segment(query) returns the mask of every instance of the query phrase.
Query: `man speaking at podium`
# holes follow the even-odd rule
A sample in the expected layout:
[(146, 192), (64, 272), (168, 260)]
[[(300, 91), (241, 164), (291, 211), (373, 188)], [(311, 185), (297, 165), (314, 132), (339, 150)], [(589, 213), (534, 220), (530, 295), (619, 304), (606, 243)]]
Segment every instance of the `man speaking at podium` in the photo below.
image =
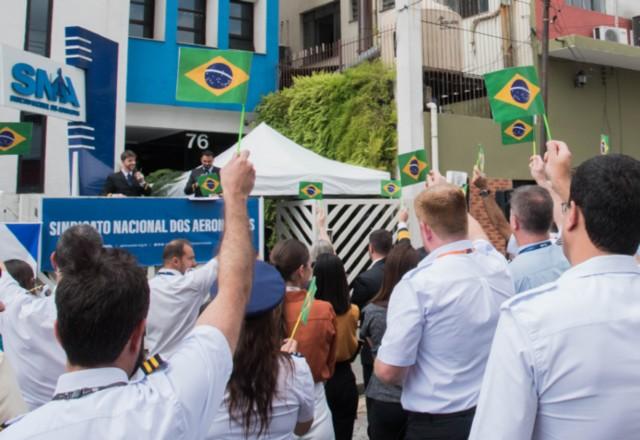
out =
[(105, 184), (103, 188), (102, 195), (110, 197), (133, 197), (146, 195), (147, 196), (151, 194), (151, 186), (145, 182), (144, 175), (136, 169), (136, 162), (137, 156), (132, 150), (126, 150), (120, 155), (121, 163), (121, 171), (112, 174), (107, 177)]

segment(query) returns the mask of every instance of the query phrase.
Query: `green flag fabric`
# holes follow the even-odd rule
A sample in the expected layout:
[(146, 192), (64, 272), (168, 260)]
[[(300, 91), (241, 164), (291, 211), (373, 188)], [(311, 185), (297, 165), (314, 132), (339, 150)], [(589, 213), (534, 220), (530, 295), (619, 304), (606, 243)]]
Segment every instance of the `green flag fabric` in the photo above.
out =
[(609, 154), (610, 150), (610, 147), (609, 136), (605, 134), (601, 134), (600, 139), (600, 154), (604, 155)]
[(307, 325), (308, 318), (317, 290), (315, 275), (311, 280), (303, 304), (301, 311), (301, 321), (303, 325)]
[(198, 179), (197, 184), (200, 189), (201, 193), (206, 196), (216, 194), (220, 194), (222, 190), (219, 177), (217, 173), (213, 173), (211, 174), (207, 174), (201, 175)]
[(401, 194), (401, 187), (400, 183), (396, 180), (381, 180), (381, 196), (389, 198), (400, 198)]
[(494, 120), (499, 122), (512, 121), (525, 116), (544, 114), (544, 107), (536, 69), (532, 66), (524, 66), (505, 69), (484, 75), (485, 84)]
[(509, 145), (535, 141), (534, 140), (534, 120), (533, 116), (529, 116), (501, 123), (502, 145)]
[(308, 199), (321, 200), (323, 197), (323, 184), (319, 182), (310, 182), (304, 181), (299, 183), (299, 198), (304, 200)]
[(245, 51), (231, 50), (217, 50), (186, 47), (180, 47), (177, 84), (176, 99), (180, 101), (218, 103), (245, 103), (249, 84), (249, 78), (253, 53)]
[(30, 151), (32, 135), (32, 123), (4, 123), (0, 122), (0, 155), (22, 155), (26, 154)]
[(402, 187), (418, 183), (424, 183), (429, 170), (426, 158), (426, 153), (424, 149), (420, 149), (411, 152), (402, 154), (398, 156), (398, 163), (401, 179), (400, 179)]

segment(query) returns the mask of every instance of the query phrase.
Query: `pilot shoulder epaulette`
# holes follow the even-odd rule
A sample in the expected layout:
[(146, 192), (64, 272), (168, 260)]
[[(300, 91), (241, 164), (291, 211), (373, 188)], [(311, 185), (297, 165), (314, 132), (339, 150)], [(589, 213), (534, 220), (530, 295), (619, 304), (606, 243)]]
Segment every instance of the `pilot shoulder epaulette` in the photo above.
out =
[(166, 365), (166, 362), (161, 358), (159, 354), (157, 354), (150, 357), (142, 363), (142, 369), (147, 376), (162, 368)]

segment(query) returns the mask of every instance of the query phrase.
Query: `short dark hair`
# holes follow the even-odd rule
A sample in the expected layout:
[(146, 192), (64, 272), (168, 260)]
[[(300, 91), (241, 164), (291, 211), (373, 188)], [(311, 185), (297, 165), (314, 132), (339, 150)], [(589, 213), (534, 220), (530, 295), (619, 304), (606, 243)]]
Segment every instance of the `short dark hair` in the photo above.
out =
[(210, 150), (205, 150), (201, 152), (201, 156), (199, 157), (209, 156), (214, 157), (214, 153)]
[(280, 273), (284, 280), (288, 281), (294, 273), (299, 267), (307, 264), (310, 259), (309, 249), (302, 243), (295, 239), (287, 239), (276, 243), (270, 254), (270, 261)]
[(118, 358), (131, 336), (135, 328), (147, 315), (149, 304), (149, 288), (145, 271), (137, 265), (135, 258), (125, 250), (114, 248), (105, 250), (101, 259), (90, 269), (64, 276), (56, 288), (57, 328), (61, 344), (71, 365), (90, 368), (111, 364)]
[(393, 243), (392, 234), (388, 231), (384, 229), (380, 229), (372, 232), (369, 237), (369, 243), (375, 252), (383, 255), (387, 255), (391, 249)]
[(87, 224), (80, 224), (72, 226), (63, 232), (56, 245), (55, 254), (55, 262), (60, 272), (64, 274), (81, 271), (86, 269), (94, 265), (101, 255), (103, 243), (101, 236), (93, 227)]
[(553, 201), (547, 189), (536, 185), (525, 185), (517, 188), (513, 191), (510, 199), (511, 211), (519, 220), (524, 230), (536, 234), (540, 234), (549, 232), (553, 221)]
[(162, 257), (163, 261), (167, 261), (175, 257), (180, 258), (184, 256), (186, 246), (191, 246), (191, 244), (188, 240), (184, 239), (176, 239), (169, 242), (164, 248)]
[(120, 156), (120, 160), (123, 161), (127, 158), (132, 157), (135, 159), (137, 156), (135, 152), (127, 149), (122, 152)]
[(337, 315), (342, 315), (349, 311), (350, 300), (349, 295), (349, 287), (343, 263), (339, 257), (333, 254), (324, 253), (318, 256), (314, 266), (313, 271), (317, 284), (317, 291), (316, 298), (331, 303)]
[(585, 219), (587, 233), (591, 241), (598, 249), (609, 253), (634, 255), (640, 243), (640, 224), (635, 220), (640, 210), (640, 162), (629, 156), (618, 154), (596, 156), (582, 163), (575, 171), (570, 188), (570, 201), (574, 201), (581, 211)]
[(4, 260), (4, 264), (7, 271), (16, 282), (25, 290), (30, 290), (34, 288), (35, 284), (34, 273), (32, 267), (25, 261), (17, 259)]

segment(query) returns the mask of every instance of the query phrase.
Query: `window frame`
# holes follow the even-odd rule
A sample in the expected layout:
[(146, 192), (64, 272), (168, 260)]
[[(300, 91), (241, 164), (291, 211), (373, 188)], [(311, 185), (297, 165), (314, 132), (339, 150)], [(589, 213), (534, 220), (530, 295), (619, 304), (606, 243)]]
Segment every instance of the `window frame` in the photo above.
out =
[[(203, 6), (202, 11), (195, 9), (190, 9), (180, 6), (180, 0), (177, 3), (176, 40), (178, 44), (206, 45), (206, 30), (207, 8), (207, 0), (195, 0), (197, 1), (201, 1)], [(196, 27), (187, 27), (179, 25), (180, 15), (181, 12), (189, 13), (201, 17), (202, 29), (198, 31)], [(179, 41), (179, 35), (180, 31), (192, 33), (194, 36), (193, 41)]]
[(50, 57), (51, 45), (51, 32), (52, 18), (53, 0), (47, 0), (47, 20), (46, 39), (45, 44), (44, 53), (34, 51), (33, 47), (29, 48), (30, 37), (32, 32), (30, 24), (31, 18), (31, 13), (33, 0), (27, 0), (27, 8), (25, 20), (25, 31), (24, 50), (27, 51), (48, 57)]
[[(33, 137), (34, 128), (32, 132), (31, 150), (27, 155), (18, 155), (16, 191), (17, 194), (32, 193), (44, 193), (45, 175), (45, 171), (47, 128), (48, 118), (44, 115), (27, 112), (20, 112), (20, 121), (33, 123), (35, 128), (34, 119), (40, 119), (41, 123), (41, 136), (38, 155), (34, 157), (28, 157), (33, 153), (36, 148)], [(36, 183), (33, 185), (28, 184), (28, 179), (25, 183), (25, 172), (27, 162), (37, 162), (38, 172), (35, 179)]]
[(396, 0), (381, 0), (381, 12), (383, 12), (391, 9), (395, 9), (396, 4)]
[[(242, 24), (249, 23), (250, 27), (250, 31), (248, 35), (236, 34), (231, 34), (231, 25), (229, 24), (229, 49), (245, 50), (253, 52), (255, 49), (254, 39), (255, 33), (255, 4), (252, 2), (240, 0), (230, 0), (229, 5), (229, 22), (232, 20), (236, 20), (241, 22), (241, 31), (244, 27)], [(250, 10), (249, 18), (232, 16), (231, 14), (232, 4), (237, 4)]]
[[(129, 25), (142, 25), (143, 35), (132, 35), (131, 31), (131, 27), (129, 27), (129, 37), (134, 38), (140, 38), (153, 39), (155, 35), (155, 0), (130, 0), (130, 4)], [(133, 19), (131, 13), (131, 6), (135, 4), (142, 6), (144, 10), (142, 20)]]

